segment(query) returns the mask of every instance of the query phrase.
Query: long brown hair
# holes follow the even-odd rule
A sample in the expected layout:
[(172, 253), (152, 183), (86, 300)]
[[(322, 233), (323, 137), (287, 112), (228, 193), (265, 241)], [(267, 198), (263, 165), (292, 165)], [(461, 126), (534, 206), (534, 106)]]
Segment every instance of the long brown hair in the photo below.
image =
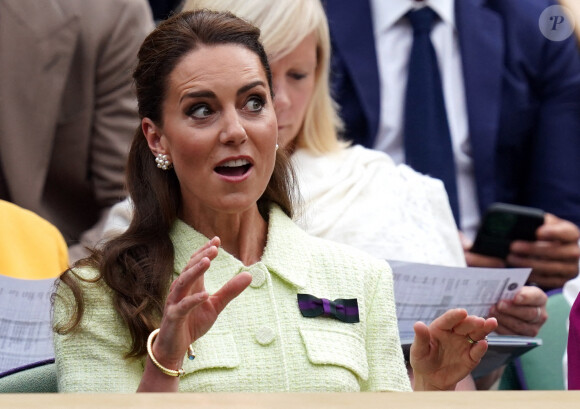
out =
[[(100, 272), (95, 280), (83, 280), (89, 282), (104, 281), (112, 290), (115, 309), (127, 324), (132, 338), (132, 344), (126, 356), (137, 357), (145, 354), (147, 335), (158, 326), (171, 278), (174, 271), (174, 251), (169, 232), (179, 213), (182, 201), (178, 179), (173, 169), (166, 171), (158, 169), (140, 126), (135, 134), (129, 155), (127, 169), (127, 185), (134, 207), (133, 217), (130, 226), (124, 233), (92, 251), (92, 255), (75, 266), (94, 267)], [(272, 93), (272, 80), (266, 54), (259, 40), (260, 30), (230, 13), (199, 10), (176, 14), (163, 22), (144, 40), (138, 55), (138, 64), (133, 75), (135, 83), (140, 117), (149, 119), (162, 127), (162, 103), (166, 97), (169, 75), (184, 56), (202, 45), (237, 44), (247, 48), (258, 56), (265, 72)], [(288, 159), (281, 149), (277, 152), (276, 162), (272, 176), (265, 191), (258, 201), (258, 207), (262, 216), (267, 220), (270, 205), (275, 202), (288, 216), (292, 218), (293, 173)], [(70, 333), (79, 325), (85, 310), (79, 278), (73, 268), (61, 275), (61, 282), (67, 285), (74, 295), (73, 315), (67, 323), (57, 323), (55, 330), (60, 334)]]

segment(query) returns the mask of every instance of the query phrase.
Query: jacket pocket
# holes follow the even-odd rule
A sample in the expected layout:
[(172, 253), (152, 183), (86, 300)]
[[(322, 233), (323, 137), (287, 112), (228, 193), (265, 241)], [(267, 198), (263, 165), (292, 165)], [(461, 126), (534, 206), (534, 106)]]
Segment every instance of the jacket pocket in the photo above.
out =
[(358, 377), (363, 380), (367, 380), (369, 372), (364, 339), (358, 335), (352, 332), (325, 328), (324, 330), (300, 327), (300, 332), (307, 354), (308, 359), (312, 364), (323, 365), (332, 365), (346, 368), (351, 371)]
[(196, 356), (195, 360), (190, 360), (186, 357), (183, 364), (183, 368), (186, 374), (190, 374), (205, 369), (230, 368), (237, 368), (240, 364), (240, 357), (232, 333), (228, 331), (214, 332), (210, 331), (200, 338), (192, 345)]

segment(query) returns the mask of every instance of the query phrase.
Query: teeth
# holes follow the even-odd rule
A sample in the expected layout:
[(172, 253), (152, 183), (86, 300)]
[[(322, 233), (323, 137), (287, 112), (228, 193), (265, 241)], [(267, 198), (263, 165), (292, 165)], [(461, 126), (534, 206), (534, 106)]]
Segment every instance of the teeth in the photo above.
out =
[(233, 160), (226, 162), (219, 166), (224, 167), (238, 167), (243, 166), (249, 164), (249, 161), (245, 159), (236, 159), (238, 160)]

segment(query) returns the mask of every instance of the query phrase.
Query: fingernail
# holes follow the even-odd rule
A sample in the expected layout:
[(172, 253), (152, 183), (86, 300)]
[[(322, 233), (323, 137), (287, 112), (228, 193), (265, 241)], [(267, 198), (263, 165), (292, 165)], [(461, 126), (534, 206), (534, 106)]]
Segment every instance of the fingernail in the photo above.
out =
[(518, 303), (522, 303), (524, 300), (524, 296), (522, 295), (517, 295), (515, 299), (516, 302)]

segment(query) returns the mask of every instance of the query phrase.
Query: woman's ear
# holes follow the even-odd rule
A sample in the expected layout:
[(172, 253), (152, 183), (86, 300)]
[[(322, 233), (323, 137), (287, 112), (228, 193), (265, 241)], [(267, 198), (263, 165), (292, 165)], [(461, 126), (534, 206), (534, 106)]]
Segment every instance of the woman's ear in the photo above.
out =
[(149, 148), (155, 154), (161, 153), (165, 155), (166, 151), (162, 141), (163, 139), (163, 135), (162, 131), (151, 119), (147, 118), (143, 118), (141, 124), (142, 131), (144, 135), (147, 140)]

